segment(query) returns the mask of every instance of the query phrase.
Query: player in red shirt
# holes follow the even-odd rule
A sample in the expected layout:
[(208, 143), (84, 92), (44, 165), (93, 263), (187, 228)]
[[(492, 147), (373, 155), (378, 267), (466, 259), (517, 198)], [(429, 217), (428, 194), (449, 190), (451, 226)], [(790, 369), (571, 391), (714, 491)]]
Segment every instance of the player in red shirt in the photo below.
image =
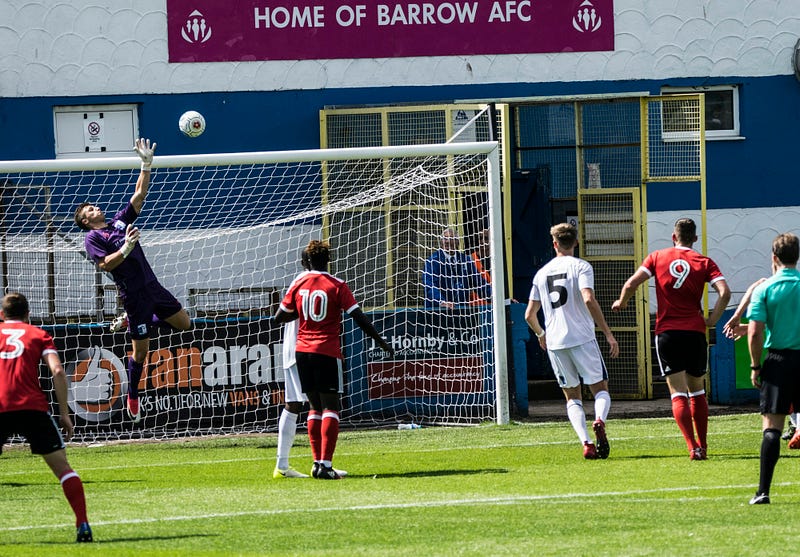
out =
[(327, 270), (330, 259), (330, 245), (326, 242), (312, 240), (305, 250), (309, 271), (298, 276), (291, 284), (275, 316), (275, 320), (281, 324), (299, 318), (296, 348), (296, 361), (302, 389), (309, 399), (308, 434), (314, 462), (311, 476), (317, 479), (341, 479), (331, 464), (339, 433), (340, 394), (343, 390), (342, 363), (343, 356), (340, 345), (342, 311), (348, 313), (365, 333), (374, 339), (382, 349), (392, 355), (393, 351), (388, 343), (377, 331), (369, 319), (359, 307), (351, 291), (345, 282), (329, 274)]
[(92, 532), (87, 519), (85, 497), (81, 479), (71, 468), (67, 460), (64, 441), (54, 420), (49, 411), (48, 401), (39, 382), (39, 361), (46, 363), (52, 374), (54, 389), (59, 409), (59, 419), (68, 440), (73, 435), (73, 427), (68, 408), (68, 386), (65, 373), (51, 336), (41, 329), (29, 324), (29, 306), (26, 297), (19, 293), (10, 293), (3, 297), (0, 311), (3, 322), (0, 326), (0, 450), (11, 435), (16, 434), (22, 435), (28, 441), (32, 453), (40, 454), (59, 480), (64, 493), (76, 516), (77, 542), (92, 542)]
[[(612, 311), (624, 310), (639, 285), (655, 276), (657, 311), (655, 331), (657, 357), (662, 374), (666, 379), (671, 394), (673, 415), (685, 439), (692, 460), (705, 460), (707, 455), (708, 404), (704, 386), (707, 363), (706, 328), (714, 327), (724, 311), (731, 295), (727, 282), (714, 261), (691, 248), (697, 240), (696, 225), (692, 219), (682, 218), (675, 223), (672, 238), (674, 247), (651, 252), (633, 275), (625, 283), (618, 299), (612, 305)], [(709, 316), (704, 319), (701, 304), (706, 282), (717, 291), (718, 298)]]

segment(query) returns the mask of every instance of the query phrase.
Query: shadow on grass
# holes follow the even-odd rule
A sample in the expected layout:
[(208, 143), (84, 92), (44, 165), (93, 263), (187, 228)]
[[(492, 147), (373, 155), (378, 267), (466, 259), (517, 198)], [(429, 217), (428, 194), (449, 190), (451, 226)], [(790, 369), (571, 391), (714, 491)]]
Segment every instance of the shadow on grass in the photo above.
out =
[[(689, 456), (677, 455), (651, 454), (637, 454), (633, 455), (614, 457), (613, 455), (607, 460), (636, 460), (659, 459), (664, 459), (669, 458), (673, 459), (690, 461)], [(744, 455), (740, 453), (712, 453), (705, 461), (723, 460), (759, 460), (760, 457), (757, 450), (753, 454)], [(785, 455), (781, 455), (782, 459), (788, 457)], [(787, 458), (793, 458), (791, 455)]]
[[(122, 537), (97, 539), (93, 542), (85, 545), (89, 547), (100, 544), (134, 542), (175, 540), (199, 538), (206, 538), (217, 537), (213, 534), (185, 534), (183, 535), (147, 536), (131, 537)], [(0, 542), (0, 547), (9, 546), (27, 546), (70, 545), (81, 546), (85, 544), (77, 544), (73, 541), (49, 541), (27, 542)]]
[[(50, 485), (57, 484), (57, 480), (55, 479), (39, 482), (14, 482), (12, 481), (0, 482), (0, 488), (2, 486), (15, 488), (37, 486)], [(146, 481), (142, 479), (120, 479), (118, 480), (82, 480), (83, 485), (92, 484), (108, 484), (119, 483), (123, 484), (130, 483), (142, 483)]]
[(454, 476), (461, 476), (485, 474), (506, 474), (509, 470), (502, 468), (489, 468), (485, 469), (461, 469), (435, 470), (371, 474), (358, 475), (350, 473), (347, 477), (358, 478), (372, 478), (376, 479), (395, 478), (439, 477)]

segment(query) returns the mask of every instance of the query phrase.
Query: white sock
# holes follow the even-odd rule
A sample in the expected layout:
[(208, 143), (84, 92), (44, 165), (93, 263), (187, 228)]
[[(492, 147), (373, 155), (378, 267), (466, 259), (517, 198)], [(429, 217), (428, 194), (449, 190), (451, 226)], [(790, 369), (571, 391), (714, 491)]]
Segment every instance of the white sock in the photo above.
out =
[(589, 436), (586, 424), (586, 417), (582, 403), (582, 401), (572, 399), (567, 402), (567, 414), (571, 423), (581, 442), (583, 444), (589, 441)]
[(289, 469), (289, 455), (296, 433), (298, 415), (289, 411), (284, 407), (279, 420), (278, 438), (277, 455), (277, 467), (282, 470)]
[(792, 425), (797, 428), (798, 426), (798, 418), (800, 418), (800, 413), (793, 413), (789, 415), (790, 422), (791, 424)]
[(594, 402), (595, 418), (605, 422), (609, 413), (611, 402), (611, 398), (609, 392), (604, 390), (596, 393), (594, 397)]

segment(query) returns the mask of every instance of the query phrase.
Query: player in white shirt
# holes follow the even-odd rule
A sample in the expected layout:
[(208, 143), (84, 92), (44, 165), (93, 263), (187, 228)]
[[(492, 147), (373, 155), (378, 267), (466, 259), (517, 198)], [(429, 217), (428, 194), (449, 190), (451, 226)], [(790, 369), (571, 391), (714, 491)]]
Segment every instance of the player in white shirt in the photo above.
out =
[[(566, 398), (567, 415), (583, 446), (584, 459), (608, 458), (610, 447), (605, 431), (605, 425), (611, 401), (608, 391), (608, 375), (595, 334), (595, 323), (602, 330), (610, 347), (610, 356), (615, 359), (619, 353), (619, 346), (604, 318), (602, 311), (594, 295), (594, 276), (591, 264), (573, 256), (577, 242), (577, 231), (574, 226), (564, 223), (552, 227), (550, 231), (556, 256), (535, 274), (524, 319), (537, 336), (541, 348), (547, 351), (558, 383)], [(588, 385), (594, 397), (595, 420), (592, 425), (597, 441), (596, 445), (590, 441), (581, 394), (581, 381)], [(544, 313), (545, 328), (541, 326), (537, 315), (540, 308)]]
[(302, 391), (296, 365), (295, 354), (298, 321), (294, 320), (284, 324), (283, 347), (283, 363), (285, 378), (285, 405), (281, 413), (279, 421), (277, 451), (277, 462), (273, 474), (273, 478), (308, 478), (309, 476), (298, 471), (289, 465), (289, 454), (296, 435), (298, 417), (308, 399)]

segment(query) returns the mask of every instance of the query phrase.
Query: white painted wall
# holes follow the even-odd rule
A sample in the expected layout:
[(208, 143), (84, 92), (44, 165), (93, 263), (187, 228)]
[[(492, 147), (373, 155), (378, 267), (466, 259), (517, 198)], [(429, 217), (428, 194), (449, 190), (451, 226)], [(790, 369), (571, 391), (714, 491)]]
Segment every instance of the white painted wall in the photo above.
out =
[[(732, 291), (730, 307), (735, 308), (749, 285), (758, 279), (771, 275), (771, 251), (773, 239), (780, 233), (789, 232), (800, 235), (800, 207), (782, 207), (778, 208), (760, 208), (707, 210), (707, 255), (715, 261), (723, 273)], [(648, 212), (648, 251), (672, 246), (671, 236), (675, 221), (683, 217), (693, 218), (698, 226), (698, 237), (702, 232), (699, 212)], [(650, 295), (651, 311), (655, 313), (655, 288), (651, 279), (650, 284)], [(711, 288), (708, 302), (713, 306), (717, 296)], [(700, 251), (702, 245), (699, 239), (694, 248)]]
[(599, 80), (666, 79), (673, 77), (762, 76), (791, 74), (792, 50), (800, 32), (800, 0), (614, 0), (616, 41), (614, 52), (374, 59), (168, 64), (166, 0), (110, 1), (102, 4), (94, 0), (4, 0), (0, 2), (0, 97), (59, 96), (193, 92), (200, 91), (265, 91), (406, 85), (483, 84), (513, 82), (575, 82)]

